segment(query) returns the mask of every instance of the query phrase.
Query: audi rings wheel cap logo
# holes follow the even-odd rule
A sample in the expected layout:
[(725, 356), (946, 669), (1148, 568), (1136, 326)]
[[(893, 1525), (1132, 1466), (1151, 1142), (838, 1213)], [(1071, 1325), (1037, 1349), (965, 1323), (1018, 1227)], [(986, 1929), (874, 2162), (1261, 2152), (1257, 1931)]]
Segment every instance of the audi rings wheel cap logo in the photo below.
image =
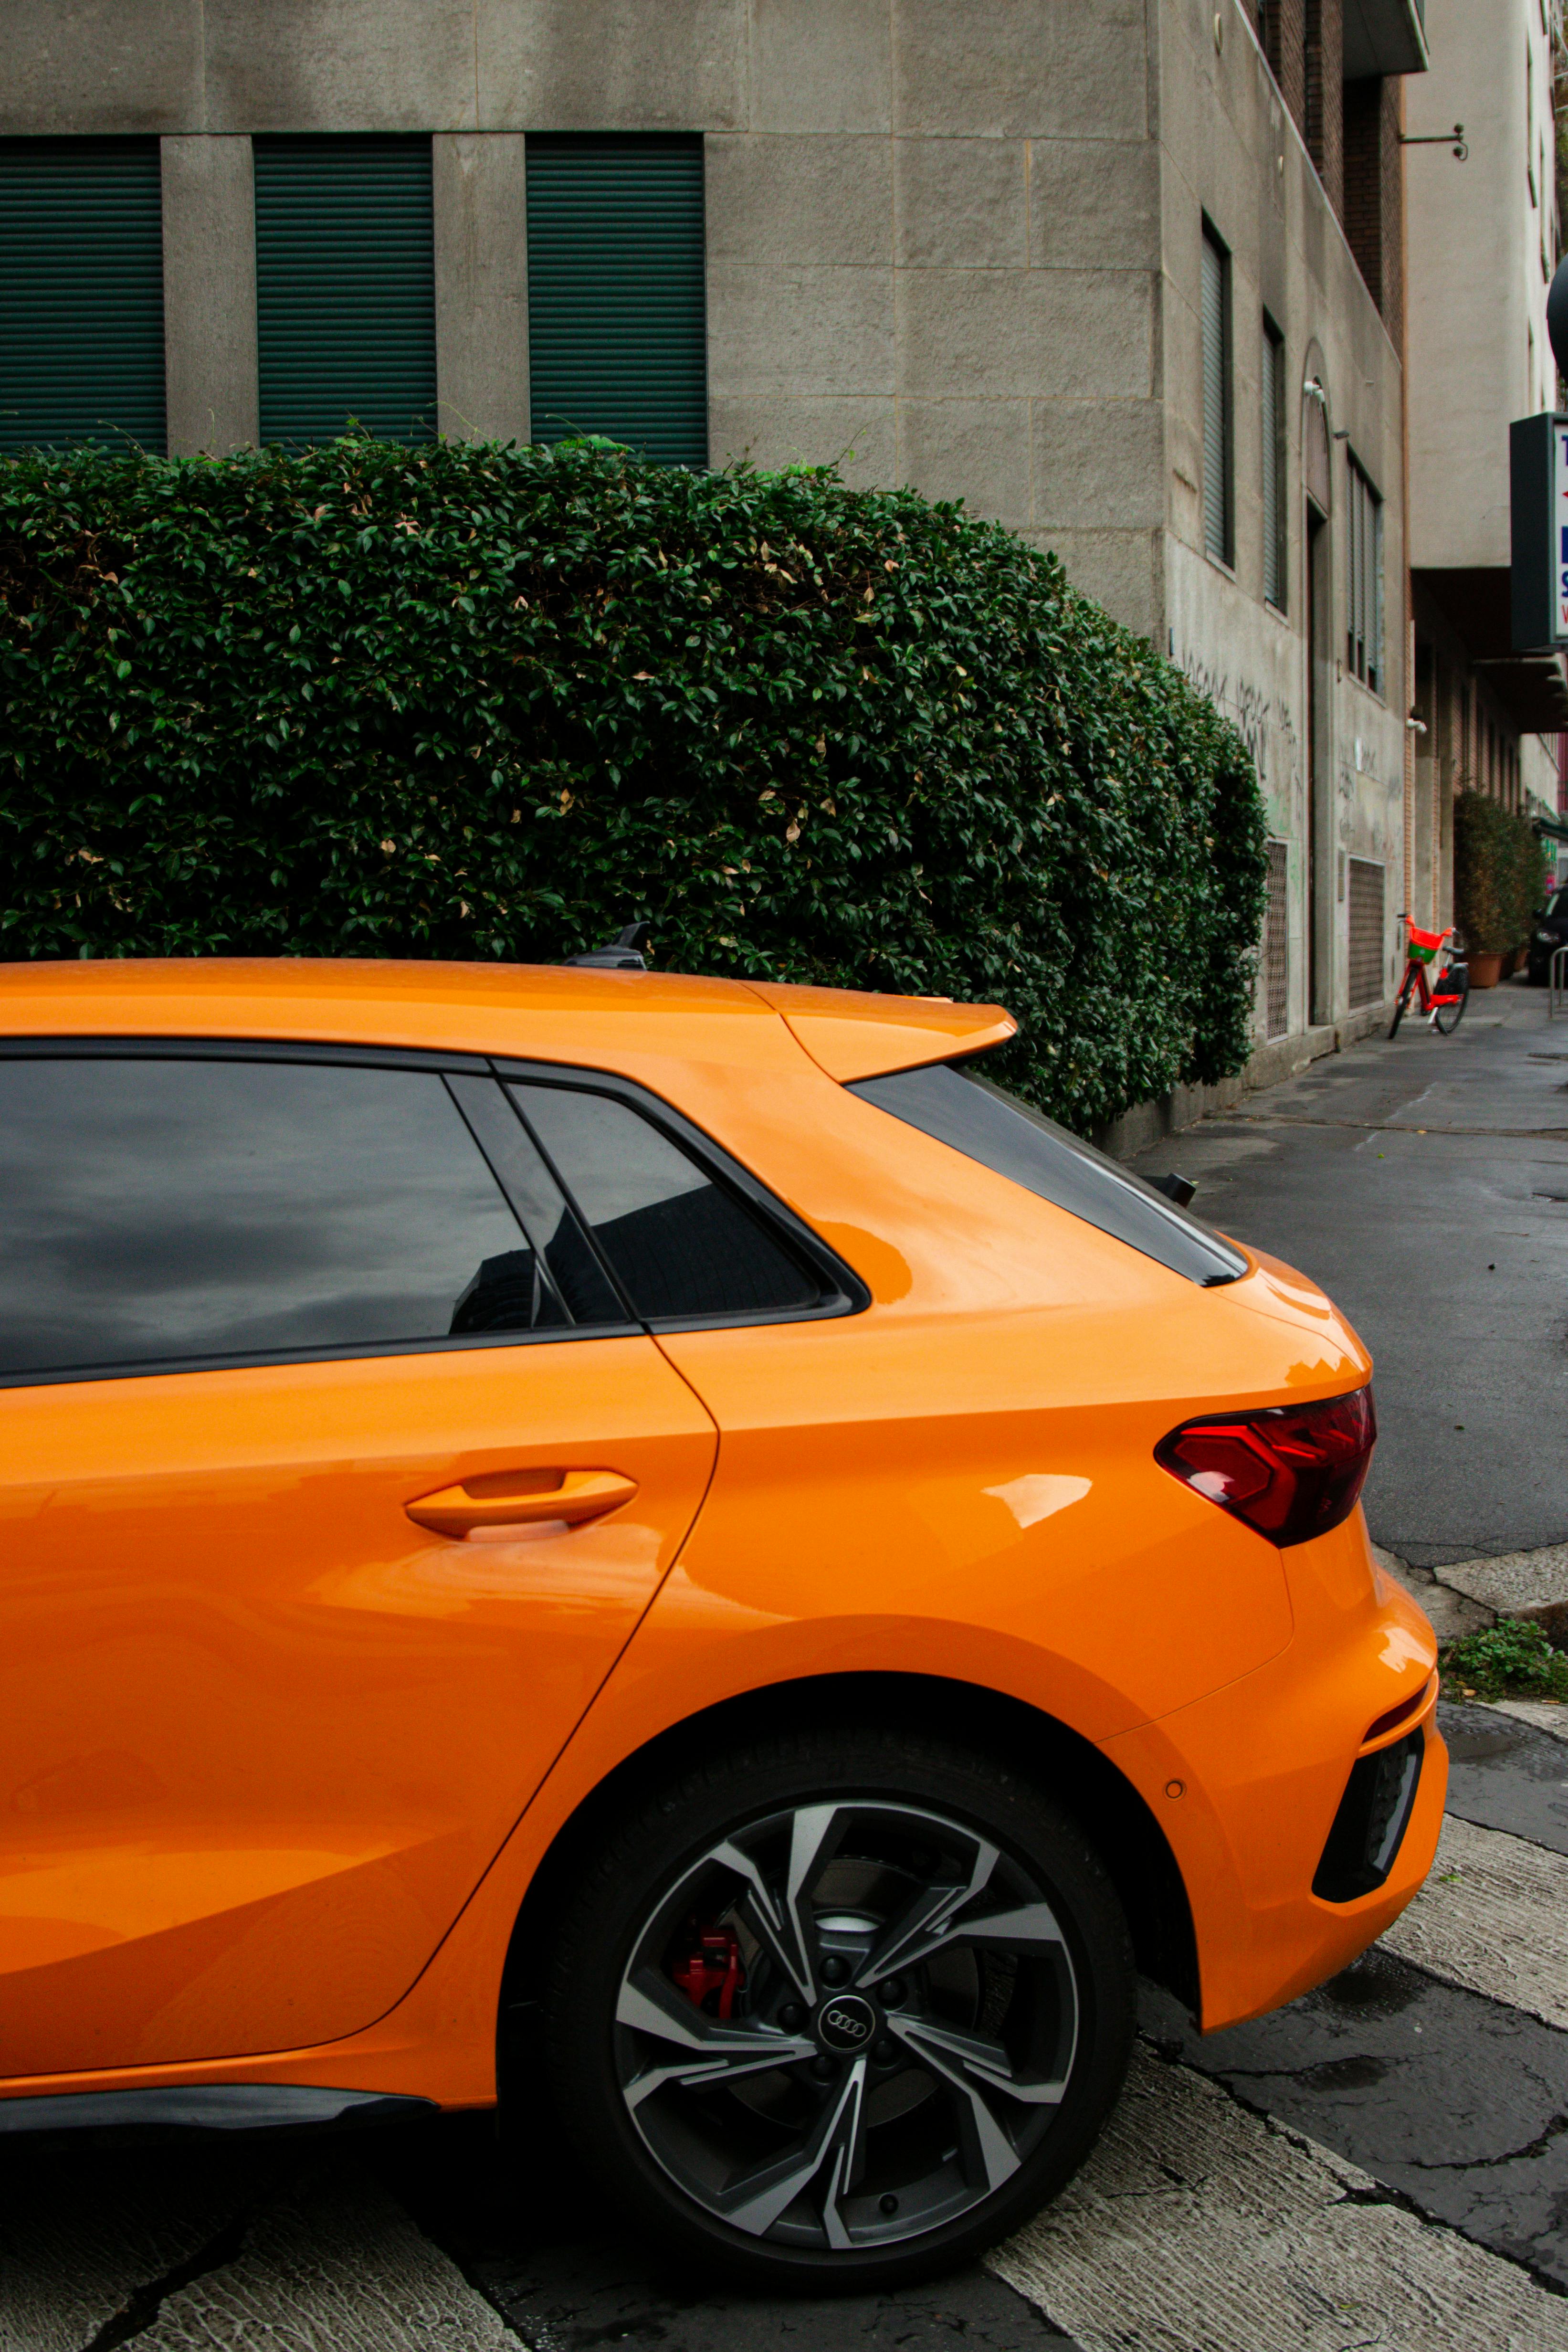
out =
[(827, 2048), (841, 2052), (855, 2050), (872, 2039), (876, 2031), (876, 2018), (869, 2003), (859, 1996), (848, 1995), (832, 1999), (819, 2014), (818, 2026), (820, 2039)]

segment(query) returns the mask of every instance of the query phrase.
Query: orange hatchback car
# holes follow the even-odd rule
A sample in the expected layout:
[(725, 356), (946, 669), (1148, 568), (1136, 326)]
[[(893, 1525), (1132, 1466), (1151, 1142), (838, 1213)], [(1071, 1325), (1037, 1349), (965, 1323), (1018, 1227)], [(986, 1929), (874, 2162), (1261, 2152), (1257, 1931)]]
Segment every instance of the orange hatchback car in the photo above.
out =
[(880, 2286), (953, 2264), (1022, 2222), (1079, 2165), (1119, 2090), (1139, 1967), (1177, 1990), (1209, 2030), (1283, 2002), (1348, 1962), (1407, 1903), (1431, 1863), (1445, 1790), (1430, 1628), (1373, 1562), (1357, 1499), (1375, 1432), (1364, 1349), (1309, 1281), (1229, 1242), (985, 1080), (972, 1058), (1013, 1033), (998, 1009), (604, 969), (220, 961), (14, 966), (0, 976), (0, 1377), (6, 1391), (0, 1591), (0, 2129), (319, 2123), (512, 2101), (526, 2130), (566, 2133), (622, 2213), (751, 2285)]

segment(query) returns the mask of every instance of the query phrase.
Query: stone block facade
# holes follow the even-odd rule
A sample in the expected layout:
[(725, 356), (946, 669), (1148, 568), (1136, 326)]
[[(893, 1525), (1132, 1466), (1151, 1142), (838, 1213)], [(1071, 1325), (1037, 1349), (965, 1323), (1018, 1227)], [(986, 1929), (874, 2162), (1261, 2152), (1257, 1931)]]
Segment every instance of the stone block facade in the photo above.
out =
[[(40, 136), (136, 131), (162, 139), (169, 446), (177, 453), (241, 446), (258, 433), (252, 134), (404, 131), (432, 138), (438, 429), (463, 436), (529, 434), (527, 143), (538, 132), (701, 134), (705, 179), (709, 462), (839, 462), (852, 483), (907, 484), (997, 519), (1061, 557), (1071, 578), (1214, 695), (1253, 748), (1290, 868), (1291, 1029), (1347, 1011), (1343, 860), (1385, 864), (1390, 956), (1400, 895), (1406, 639), (1395, 200), (1400, 160), (1380, 95), (1370, 148), (1340, 90), (1340, 0), (14, 0), (0, 17), (0, 131)], [(1207, 554), (1202, 522), (1204, 377), (1199, 281), (1205, 224), (1228, 254), (1235, 561)], [(1380, 493), (1387, 658), (1378, 694), (1343, 675), (1343, 476), (1348, 451)], [(1281, 339), (1287, 592), (1263, 594), (1264, 335)], [(1301, 452), (1312, 397), (1327, 404), (1333, 485), (1310, 513)]]

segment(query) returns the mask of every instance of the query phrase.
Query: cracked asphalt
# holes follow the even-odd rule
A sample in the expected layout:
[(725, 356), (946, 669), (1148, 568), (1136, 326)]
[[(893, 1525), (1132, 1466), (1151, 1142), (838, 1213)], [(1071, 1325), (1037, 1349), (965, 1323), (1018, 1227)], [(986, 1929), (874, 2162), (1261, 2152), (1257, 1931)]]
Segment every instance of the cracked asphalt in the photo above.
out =
[[(1429, 1885), (1381, 1944), (1337, 1979), (1277, 2014), (1203, 2040), (1171, 1997), (1146, 1986), (1128, 2094), (1083, 2172), (1057, 2203), (981, 2267), (902, 2296), (767, 2303), (712, 2293), (627, 2236), (542, 2131), (468, 2116), (312, 2139), (238, 2137), (135, 2148), (24, 2142), (0, 2147), (0, 2352), (574, 2352), (620, 2343), (705, 2352), (1072, 2347), (1099, 2352), (1568, 2352), (1568, 1706), (1444, 1706), (1454, 1766), (1443, 1842)], [(1560, 1502), (1568, 1248), (1568, 1023), (1547, 1025), (1542, 998), (1510, 988), (1476, 1000), (1458, 1037), (1370, 1041), (1144, 1155), (1143, 1166), (1198, 1175), (1200, 1206), (1220, 1225), (1303, 1266), (1335, 1293), (1375, 1350), (1383, 1436), (1366, 1502), (1375, 1535), (1431, 1599), (1458, 1612), (1568, 1595), (1568, 1503)]]

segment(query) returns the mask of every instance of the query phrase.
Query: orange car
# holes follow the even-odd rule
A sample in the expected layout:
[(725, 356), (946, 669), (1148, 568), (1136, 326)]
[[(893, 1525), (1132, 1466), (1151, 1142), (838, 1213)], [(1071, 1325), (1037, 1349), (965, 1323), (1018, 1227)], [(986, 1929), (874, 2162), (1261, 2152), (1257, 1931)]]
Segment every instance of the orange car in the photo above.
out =
[(754, 2284), (880, 2286), (953, 2264), (1016, 2226), (1073, 2172), (1116, 2095), (1128, 2052), (1136, 1965), (1177, 1990), (1209, 2030), (1281, 2004), (1347, 1963), (1410, 1899), (1432, 1860), (1445, 1788), (1429, 1626), (1373, 1565), (1357, 1497), (1375, 1437), (1366, 1351), (1310, 1282), (1227, 1241), (977, 1076), (971, 1058), (1013, 1032), (997, 1008), (600, 969), (204, 961), (11, 966), (0, 980), (0, 1370), (6, 1393), (0, 1592), (0, 2127), (311, 2122), (547, 2098), (610, 2193), (639, 2224)]

